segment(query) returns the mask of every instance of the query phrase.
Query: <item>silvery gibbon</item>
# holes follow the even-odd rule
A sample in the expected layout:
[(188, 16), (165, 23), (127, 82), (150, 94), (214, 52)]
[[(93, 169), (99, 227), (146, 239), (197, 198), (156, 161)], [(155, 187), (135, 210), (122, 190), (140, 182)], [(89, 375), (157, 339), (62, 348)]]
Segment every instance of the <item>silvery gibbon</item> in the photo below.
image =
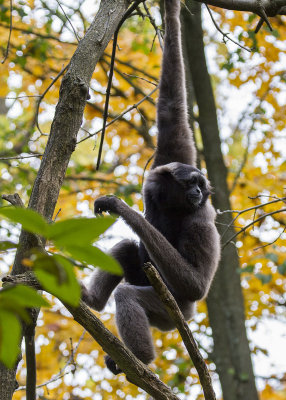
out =
[[(165, 331), (174, 329), (174, 324), (147, 278), (142, 268), (143, 264), (149, 261), (156, 267), (164, 281), (175, 298), (186, 320), (190, 319), (194, 312), (195, 302), (206, 296), (218, 265), (220, 254), (219, 236), (215, 226), (215, 211), (209, 200), (210, 188), (208, 180), (196, 166), (196, 152), (192, 132), (189, 126), (185, 84), (185, 75), (182, 52), (180, 22), (180, 0), (165, 0), (165, 35), (157, 114), (158, 140), (153, 164), (143, 188), (145, 218), (137, 213), (117, 197), (104, 196), (97, 199), (94, 204), (94, 213), (98, 214), (106, 211), (119, 215), (140, 238), (139, 244), (131, 240), (123, 240), (112, 248), (111, 254), (120, 264), (124, 272), (124, 282), (120, 283), (123, 277), (112, 275), (100, 269), (96, 270), (92, 277), (88, 288), (82, 285), (83, 301), (96, 310), (102, 310), (113, 291), (116, 304), (116, 322), (121, 338), (129, 349), (143, 362), (147, 364), (154, 360), (155, 354), (149, 327), (153, 326)], [(115, 375), (121, 371), (110, 357), (106, 355), (106, 365)]]

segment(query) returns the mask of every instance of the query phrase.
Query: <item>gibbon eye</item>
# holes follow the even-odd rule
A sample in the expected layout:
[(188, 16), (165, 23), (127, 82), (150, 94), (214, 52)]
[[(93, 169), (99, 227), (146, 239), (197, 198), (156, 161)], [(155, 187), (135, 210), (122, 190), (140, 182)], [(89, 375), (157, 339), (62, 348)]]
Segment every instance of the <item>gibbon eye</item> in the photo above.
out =
[(201, 180), (199, 181), (199, 185), (201, 188), (205, 188), (206, 187), (206, 183), (205, 180)]
[(196, 177), (192, 176), (194, 177), (192, 177), (187, 181), (187, 185), (190, 186), (191, 186), (197, 183), (197, 181)]

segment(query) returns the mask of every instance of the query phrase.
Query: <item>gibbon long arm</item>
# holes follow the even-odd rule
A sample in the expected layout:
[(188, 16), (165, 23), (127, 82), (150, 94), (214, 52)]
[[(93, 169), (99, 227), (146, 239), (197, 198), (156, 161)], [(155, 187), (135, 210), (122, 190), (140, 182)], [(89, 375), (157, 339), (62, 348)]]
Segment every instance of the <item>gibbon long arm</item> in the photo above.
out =
[(196, 166), (196, 151), (193, 139), (193, 134), (189, 126), (188, 119), (188, 113), (185, 84), (186, 86), (181, 41), (180, 8), (180, 1), (174, 0), (165, 0), (165, 30), (164, 45), (162, 67), (159, 90), (159, 96), (157, 108), (157, 125), (159, 133), (156, 153), (152, 168), (174, 162), (179, 162)]
[[(198, 238), (196, 234), (186, 235), (182, 248), (181, 255), (158, 230), (139, 214), (115, 196), (105, 196), (95, 201), (95, 213), (99, 213), (107, 211), (117, 214), (122, 217), (125, 221), (141, 239), (145, 246), (152, 261), (156, 266), (167, 285), (175, 293), (181, 297), (194, 301), (201, 299), (206, 295), (215, 270), (214, 268), (210, 268), (213, 260), (209, 259), (209, 254), (217, 253), (215, 248), (219, 247), (216, 238), (216, 231), (213, 225), (206, 222), (204, 227), (199, 220), (200, 230), (200, 234)], [(210, 221), (214, 218), (214, 209), (203, 210), (209, 214)], [(188, 251), (191, 250), (191, 255)]]

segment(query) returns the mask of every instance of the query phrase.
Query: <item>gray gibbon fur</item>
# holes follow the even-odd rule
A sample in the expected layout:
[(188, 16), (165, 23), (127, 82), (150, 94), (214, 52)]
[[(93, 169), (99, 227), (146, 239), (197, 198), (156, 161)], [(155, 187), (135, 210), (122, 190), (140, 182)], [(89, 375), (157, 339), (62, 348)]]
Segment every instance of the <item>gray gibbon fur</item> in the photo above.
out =
[[(92, 276), (89, 288), (82, 285), (83, 300), (95, 310), (102, 311), (113, 290), (116, 304), (116, 323), (121, 337), (127, 347), (143, 362), (147, 364), (154, 360), (155, 354), (149, 327), (154, 326), (163, 331), (173, 330), (175, 327), (159, 298), (150, 284), (142, 268), (143, 264), (149, 261), (156, 267), (178, 304), (186, 320), (193, 316), (196, 301), (206, 296), (218, 265), (220, 254), (219, 236), (215, 226), (215, 211), (209, 200), (210, 190), (209, 182), (196, 166), (196, 151), (191, 130), (188, 123), (188, 119), (184, 69), (181, 42), (180, 20), (180, 0), (165, 0), (165, 36), (159, 97), (157, 109), (158, 142), (153, 164), (143, 188), (145, 219), (116, 196), (105, 196), (97, 199), (94, 204), (94, 213), (98, 214), (106, 211), (119, 215), (140, 238), (140, 244), (130, 240), (123, 240), (112, 248), (111, 254), (120, 264), (124, 272), (124, 282), (120, 283), (123, 277), (112, 275), (98, 268)], [(110, 357), (106, 355), (106, 365), (115, 375), (121, 371)]]

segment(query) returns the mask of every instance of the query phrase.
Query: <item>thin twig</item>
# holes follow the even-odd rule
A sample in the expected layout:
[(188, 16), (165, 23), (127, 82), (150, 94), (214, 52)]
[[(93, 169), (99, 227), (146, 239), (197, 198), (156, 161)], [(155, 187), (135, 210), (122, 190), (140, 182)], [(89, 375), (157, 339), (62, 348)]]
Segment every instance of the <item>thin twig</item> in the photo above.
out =
[(225, 231), (222, 233), (221, 237), (222, 239), (228, 230), (233, 224), (239, 216), (249, 211), (255, 210), (274, 203), (281, 202), (279, 201), (285, 202), (286, 198), (286, 197), (282, 197), (284, 198), (276, 198), (276, 199), (269, 202), (265, 203), (250, 207), (246, 209), (242, 210), (233, 210), (219, 211), (217, 212), (219, 216), (220, 215), (229, 212), (233, 213), (237, 213), (237, 214), (228, 225)]
[(5, 97), (5, 100), (15, 100), (23, 98), (37, 98), (41, 96), (42, 95), (20, 95), (22, 96), (10, 97)]
[(239, 232), (235, 233), (229, 240), (222, 245), (222, 249), (223, 249), (231, 242), (232, 242), (235, 237), (244, 232), (251, 226), (260, 221), (268, 216), (275, 215), (273, 214), (281, 213), (286, 211), (286, 208), (281, 208), (283, 209), (273, 211), (273, 212), (266, 213), (261, 216), (245, 226), (246, 227), (241, 228)]
[(65, 12), (61, 4), (58, 0), (56, 0), (64, 15), (71, 26), (71, 27), (78, 42), (80, 41), (80, 39), (70, 19), (66, 13)]
[(60, 209), (58, 210), (54, 219), (53, 222), (56, 222), (58, 216), (62, 210), (62, 208), (58, 208)]
[(10, 0), (10, 18), (9, 35), (7, 45), (5, 53), (4, 58), (1, 63), (4, 64), (7, 59), (9, 54), (9, 50), (11, 38), (13, 27), (13, 4), (12, 0)]
[(152, 154), (152, 155), (147, 161), (144, 167), (143, 173), (142, 176), (142, 188), (144, 184), (145, 175), (147, 168), (149, 164), (152, 160), (153, 159), (155, 154)]
[[(157, 91), (158, 87), (158, 86), (155, 88), (148, 94), (137, 103), (132, 106), (131, 106), (122, 113), (118, 115), (118, 116), (108, 123), (106, 124), (106, 128), (110, 126), (110, 125), (114, 123), (118, 120), (122, 118), (122, 116), (123, 116), (134, 109), (138, 109), (136, 108), (149, 97)], [(103, 128), (100, 129), (94, 133), (90, 134), (86, 137), (77, 142), (77, 144), (78, 144), (102, 132)]]
[(156, 83), (151, 81), (147, 79), (136, 75), (130, 74), (123, 72), (122, 74), (130, 77), (139, 79), (149, 83), (153, 85), (153, 86), (157, 86), (158, 85), (158, 81), (156, 81)]
[(268, 243), (264, 245), (254, 248), (253, 251), (256, 251), (262, 248), (264, 248), (273, 244), (278, 241), (278, 240), (282, 235), (285, 232), (286, 228), (285, 226), (284, 228), (280, 234), (278, 235), (276, 239), (271, 242)]
[(31, 158), (39, 157), (43, 156), (43, 154), (39, 154), (41, 153), (27, 156), (18, 156), (4, 157), (0, 157), (0, 161), (15, 160), (19, 160)]
[(251, 53), (252, 51), (252, 50), (242, 45), (238, 42), (231, 38), (228, 33), (224, 33), (219, 27), (215, 20), (209, 7), (205, 2), (205, 5), (208, 11), (213, 23), (218, 31), (222, 34), (223, 38), (223, 42), (226, 43), (225, 38), (225, 37), (232, 42), (237, 45), (241, 48)]
[[(157, 78), (146, 71), (145, 70), (131, 64), (125, 61), (123, 61), (116, 57), (115, 59), (116, 63), (118, 63), (127, 67), (138, 72), (143, 74), (149, 78), (153, 80), (157, 80)], [(103, 60), (105, 56), (106, 57), (111, 58), (111, 55), (107, 54), (109, 53), (104, 53), (104, 55)]]
[[(254, 200), (256, 199), (265, 197), (270, 198), (277, 200), (280, 200), (285, 202), (286, 201), (286, 197), (280, 198), (279, 198), (275, 195), (270, 195), (266, 194), (268, 195), (261, 194), (261, 195), (252, 196), (248, 196), (249, 199)], [(265, 203), (263, 204), (267, 204), (269, 203)]]
[[(55, 375), (49, 380), (48, 381), (43, 383), (36, 386), (37, 389), (40, 388), (47, 386), (47, 385), (56, 381), (62, 378), (73, 371), (65, 371), (67, 367), (71, 364), (75, 366), (74, 357), (74, 356), (77, 352), (80, 344), (83, 339), (86, 332), (85, 328), (82, 334), (80, 337), (75, 349), (71, 348), (71, 353), (67, 362), (63, 368)], [(26, 390), (26, 386), (20, 386), (14, 391), (17, 391)]]
[(110, 66), (110, 70), (107, 89), (106, 94), (106, 98), (103, 119), (103, 124), (100, 142), (97, 161), (96, 170), (98, 170), (100, 165), (102, 152), (105, 133), (106, 128), (107, 124), (108, 112), (109, 101), (111, 88), (114, 69), (115, 58), (117, 45), (117, 41), (120, 28), (125, 21), (132, 13), (136, 8), (142, 0), (137, 0), (125, 13), (118, 26), (114, 34), (112, 54)]
[[(143, 4), (145, 11), (150, 21), (150, 22), (154, 28), (155, 31), (157, 36), (158, 36), (159, 43), (162, 50), (163, 50), (163, 40), (162, 36), (161, 31), (158, 26), (157, 26), (155, 21), (150, 12), (144, 0)], [(153, 43), (152, 46), (153, 48)], [(155, 37), (156, 39), (156, 36)]]
[[(14, 25), (13, 27), (13, 31), (18, 31), (29, 36), (30, 34), (44, 39), (50, 39), (66, 45), (71, 45), (76, 46), (79, 45), (75, 42), (70, 42), (64, 41), (55, 36), (48, 34), (43, 34), (39, 32), (36, 32), (31, 29), (26, 29), (22, 27), (20, 28)], [(0, 21), (0, 26), (6, 29), (10, 28), (10, 26), (1, 22)]]
[[(125, 74), (119, 69), (114, 66), (114, 71), (133, 87), (136, 94), (137, 93), (143, 95), (145, 95), (144, 91), (141, 88), (141, 87), (135, 84), (134, 83), (131, 79), (129, 79), (127, 74)], [(147, 98), (147, 102), (148, 100), (152, 105), (156, 105), (155, 104), (152, 98)], [(109, 67), (110, 65), (106, 60), (102, 60), (103, 62), (108, 64)], [(118, 88), (114, 87), (114, 89), (118, 91)], [(102, 66), (103, 68), (103, 65)]]

